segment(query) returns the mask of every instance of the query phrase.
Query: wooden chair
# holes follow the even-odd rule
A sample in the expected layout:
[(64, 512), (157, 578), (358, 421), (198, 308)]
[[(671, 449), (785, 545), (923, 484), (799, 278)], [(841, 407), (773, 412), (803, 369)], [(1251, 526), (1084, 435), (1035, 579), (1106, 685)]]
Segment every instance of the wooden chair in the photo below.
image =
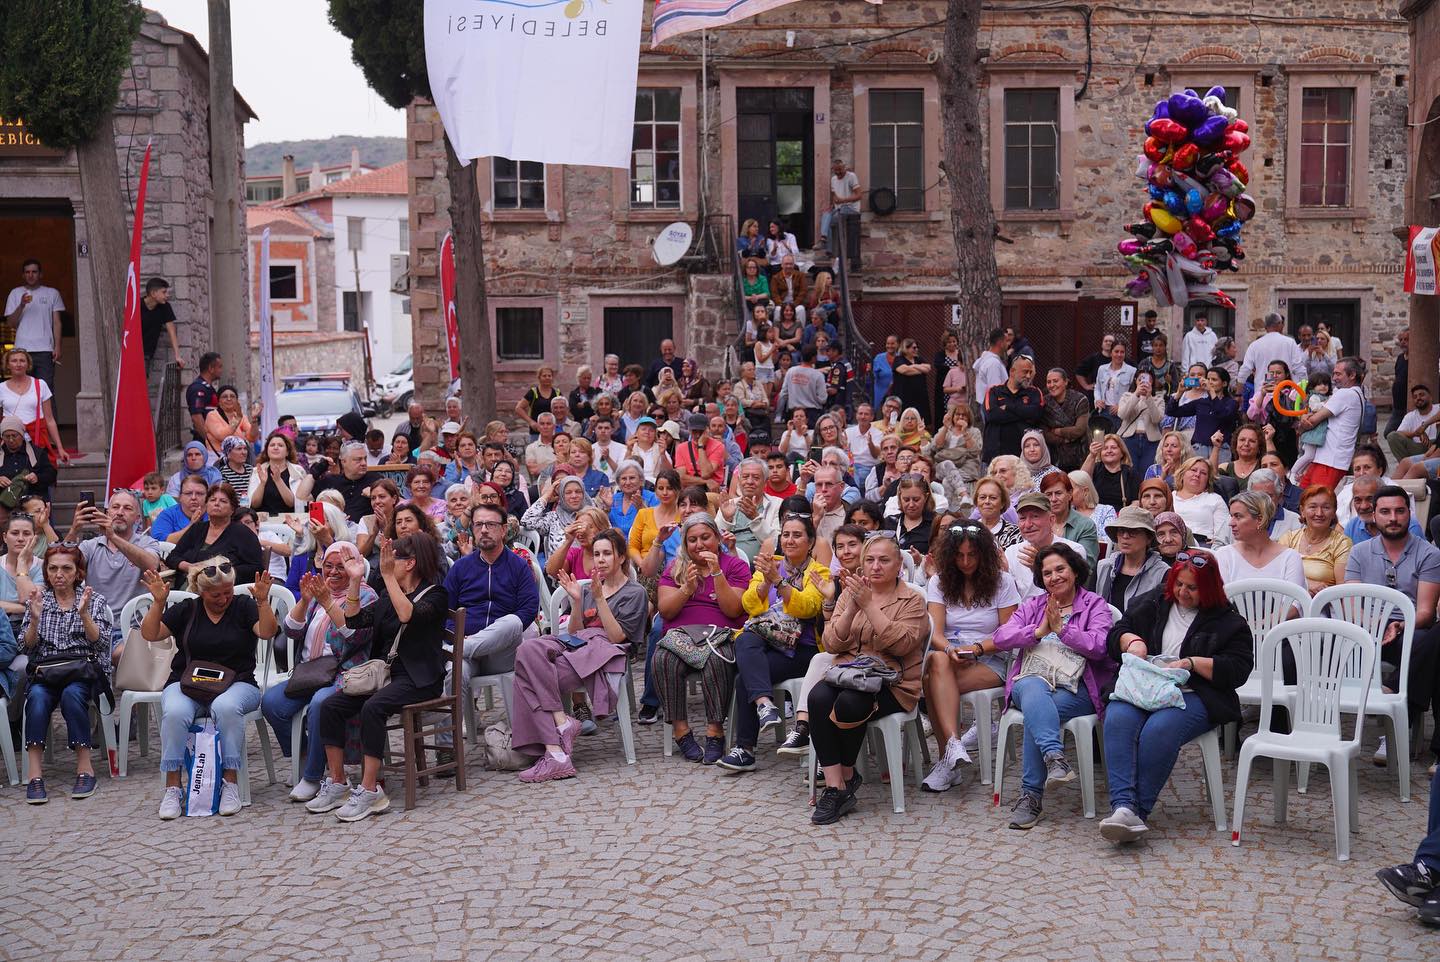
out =
[[(459, 690), (462, 686), (455, 686), (455, 692), (405, 706), (398, 715), (399, 721), (387, 724), (387, 731), (402, 730), (402, 742), (398, 760), (390, 753), (381, 770), (403, 773), (405, 792), (404, 811), (416, 807), (416, 785), (427, 785), (430, 776), (453, 771), (456, 790), (466, 791), (465, 742), (462, 722), (464, 693)], [(449, 611), (452, 627), (445, 630), (445, 638), (451, 649), (451, 678), (462, 678), (462, 670), (465, 608)], [(451, 760), (426, 767), (425, 760), (426, 749), (451, 752)], [(452, 745), (442, 746), (425, 738), (447, 733), (451, 735)], [(425, 718), (427, 713), (431, 716), (428, 723)]]

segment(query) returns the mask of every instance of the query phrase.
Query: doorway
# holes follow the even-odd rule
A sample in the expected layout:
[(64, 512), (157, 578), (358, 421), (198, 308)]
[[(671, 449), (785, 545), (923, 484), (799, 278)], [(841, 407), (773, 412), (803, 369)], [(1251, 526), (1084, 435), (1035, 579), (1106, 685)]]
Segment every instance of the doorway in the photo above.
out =
[[(62, 360), (56, 368), (56, 383), (52, 385), (54, 412), (64, 438), (71, 441), (76, 423), (75, 397), (80, 389), (80, 369), (76, 323), (76, 310), (78, 297), (74, 211), (68, 200), (51, 201), (22, 201), (0, 205), (0, 292), (21, 284), (23, 262), (33, 257), (42, 264), (42, 284), (56, 289), (67, 309), (61, 312), (62, 330)], [(0, 337), (6, 350), (13, 344), (14, 332), (11, 326), (0, 321)]]
[(1332, 336), (1341, 339), (1343, 353), (1358, 356), (1361, 352), (1359, 341), (1359, 315), (1360, 307), (1358, 299), (1302, 298), (1290, 297), (1288, 303), (1288, 332), (1291, 337), (1297, 337), (1300, 326), (1309, 325), (1315, 332), (1323, 322)]
[(814, 124), (812, 87), (782, 89), (742, 88), (736, 89), (738, 212), (741, 222), (752, 217), (761, 223), (763, 232), (770, 219), (778, 217), (802, 249), (811, 247), (814, 235), (813, 165)]
[(660, 342), (673, 336), (673, 309), (669, 307), (606, 307), (604, 311), (604, 353), (618, 355), (623, 364), (633, 362), (645, 365), (649, 359), (658, 356)]

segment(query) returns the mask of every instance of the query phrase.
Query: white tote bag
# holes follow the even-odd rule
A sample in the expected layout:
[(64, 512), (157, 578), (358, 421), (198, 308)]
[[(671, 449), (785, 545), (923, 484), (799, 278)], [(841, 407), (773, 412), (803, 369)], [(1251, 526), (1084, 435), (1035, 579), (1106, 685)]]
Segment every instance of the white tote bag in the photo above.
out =
[(189, 817), (205, 817), (218, 813), (221, 790), (222, 761), (218, 733), (212, 720), (208, 719), (190, 728), (185, 759), (185, 765), (190, 777), (186, 797), (185, 814)]

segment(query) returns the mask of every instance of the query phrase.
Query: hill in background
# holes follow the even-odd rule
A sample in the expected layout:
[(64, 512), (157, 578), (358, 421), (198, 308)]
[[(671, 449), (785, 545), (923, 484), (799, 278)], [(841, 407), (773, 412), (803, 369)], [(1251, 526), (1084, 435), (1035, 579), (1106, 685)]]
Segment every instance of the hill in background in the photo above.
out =
[(359, 149), (361, 163), (376, 168), (402, 161), (405, 155), (405, 139), (401, 137), (336, 136), (331, 138), (274, 142), (251, 145), (246, 147), (246, 173), (250, 176), (280, 173), (284, 154), (294, 155), (297, 171), (307, 171), (317, 159), (323, 168), (349, 163), (352, 146)]

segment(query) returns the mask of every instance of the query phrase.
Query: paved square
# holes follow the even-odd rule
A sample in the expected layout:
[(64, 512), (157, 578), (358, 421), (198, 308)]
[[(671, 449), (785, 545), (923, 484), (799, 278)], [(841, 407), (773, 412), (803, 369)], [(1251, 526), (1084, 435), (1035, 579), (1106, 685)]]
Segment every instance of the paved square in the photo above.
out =
[[(1433, 960), (1440, 957), (1440, 932), (1424, 928), (1371, 877), (1374, 869), (1409, 859), (1424, 828), (1429, 789), (1422, 772), (1415, 775), (1410, 804), (1400, 804), (1392, 776), (1367, 764), (1360, 774), (1362, 830), (1352, 838), (1352, 862), (1335, 862), (1328, 779), (1317, 771), (1307, 797), (1292, 793), (1288, 826), (1273, 827), (1268, 764), (1252, 778), (1246, 844), (1237, 850), (1214, 829), (1203, 790), (1198, 750), (1186, 749), (1152, 822), (1152, 840), (1123, 850), (1112, 848), (1080, 813), (1078, 782), (1047, 793), (1045, 819), (1030, 833), (1007, 831), (1008, 806), (995, 810), (977, 782), (938, 797), (908, 789), (906, 814), (891, 813), (888, 787), (869, 779), (856, 812), (828, 829), (809, 825), (801, 767), (764, 746), (759, 771), (737, 778), (661, 755), (659, 728), (637, 728), (638, 765), (624, 766), (617, 732), (609, 725), (577, 746), (578, 779), (529, 787), (472, 763), (469, 792), (433, 782), (412, 813), (393, 812), (350, 826), (286, 803), (284, 785), (266, 786), (253, 731), (250, 740), (254, 804), (237, 817), (159, 821), (158, 750), (141, 759), (134, 746), (128, 779), (101, 778), (96, 796), (77, 803), (61, 792), (74, 776), (72, 759), (63, 749), (50, 772), (51, 803), (28, 807), (19, 788), (0, 792), (0, 832), (6, 840), (0, 958), (23, 960), (395, 960), (1060, 959)], [(1017, 791), (1018, 769), (1009, 769), (1006, 801)], [(1226, 791), (1233, 791), (1234, 767), (1225, 761)]]

